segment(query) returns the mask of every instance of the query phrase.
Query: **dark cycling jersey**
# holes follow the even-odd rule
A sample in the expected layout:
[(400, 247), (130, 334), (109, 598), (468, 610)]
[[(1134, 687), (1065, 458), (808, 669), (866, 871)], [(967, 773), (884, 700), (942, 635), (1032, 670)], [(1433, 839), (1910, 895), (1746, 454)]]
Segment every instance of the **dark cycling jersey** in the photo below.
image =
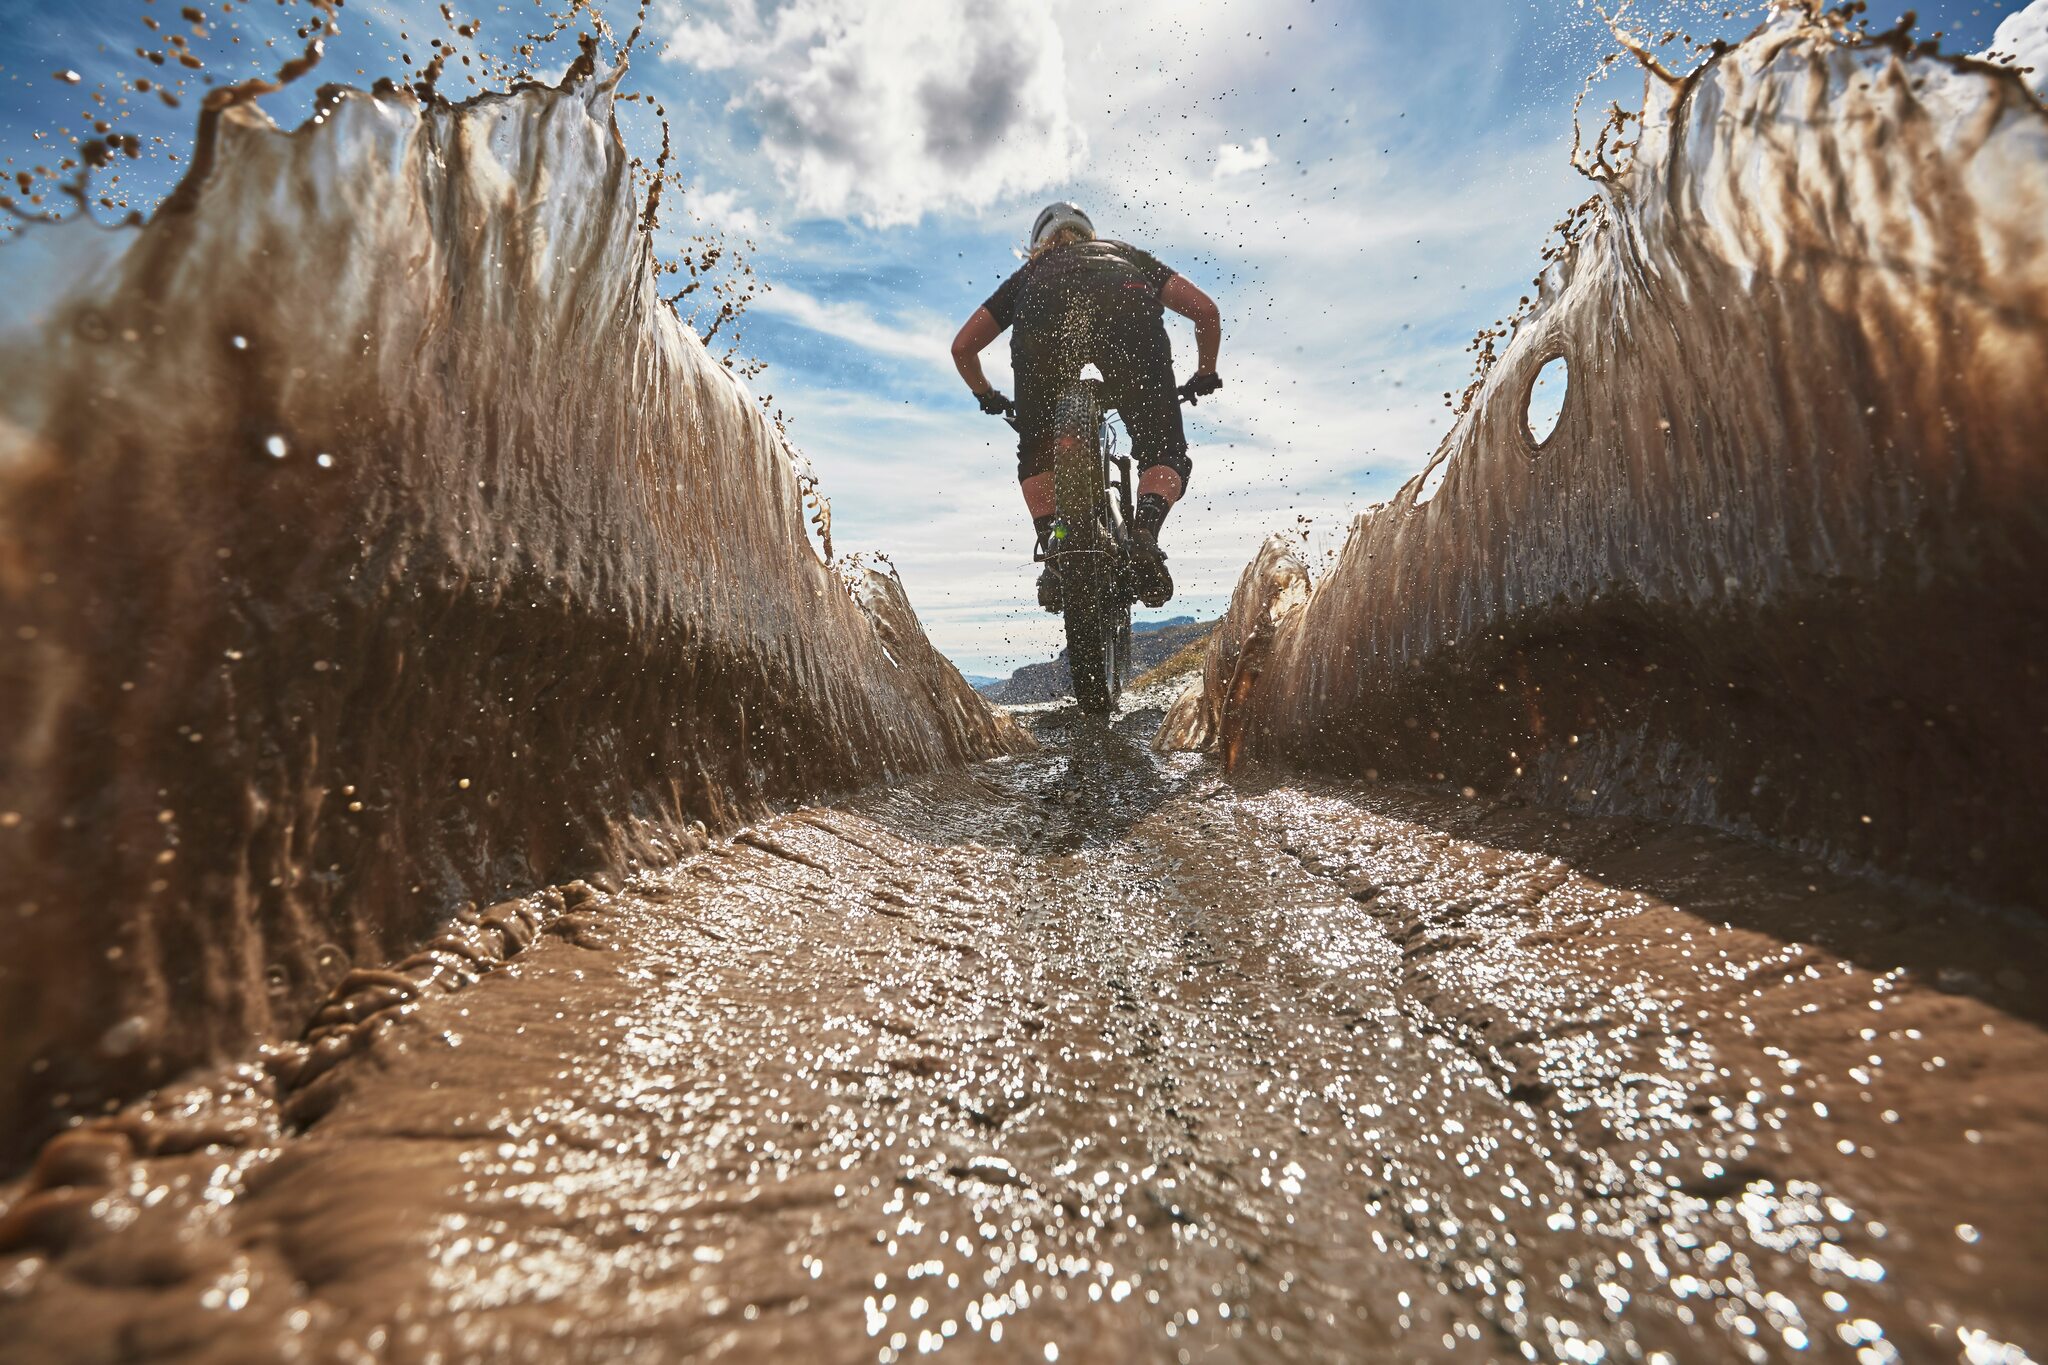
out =
[(1142, 249), (1114, 241), (1092, 240), (1064, 244), (1031, 258), (1000, 286), (984, 305), (1001, 327), (1016, 327), (1016, 343), (1044, 342), (1083, 319), (1156, 319), (1161, 315), (1160, 293), (1176, 272)]
[(1030, 259), (999, 287), (984, 306), (1000, 326), (1011, 327), (1020, 434), (1019, 478), (1027, 478), (1051, 468), (1052, 407), (1059, 390), (1091, 362), (1103, 373), (1110, 403), (1123, 416), (1138, 466), (1168, 465), (1186, 481), (1191, 472), (1159, 294), (1177, 272), (1139, 248), (1115, 241), (1094, 240), (1061, 244)]

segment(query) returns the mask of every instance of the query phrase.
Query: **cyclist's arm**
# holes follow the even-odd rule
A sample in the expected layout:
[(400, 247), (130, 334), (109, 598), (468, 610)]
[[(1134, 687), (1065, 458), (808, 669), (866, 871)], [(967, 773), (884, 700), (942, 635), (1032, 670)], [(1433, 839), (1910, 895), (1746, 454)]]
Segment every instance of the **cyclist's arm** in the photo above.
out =
[(952, 344), (951, 352), (957, 370), (972, 392), (979, 395), (988, 391), (991, 386), (985, 375), (979, 358), (980, 352), (996, 340), (1003, 328), (986, 306), (976, 311), (960, 329)]
[(1161, 303), (1170, 310), (1190, 319), (1195, 325), (1198, 354), (1197, 371), (1203, 373), (1215, 373), (1221, 336), (1220, 310), (1212, 299), (1184, 277), (1176, 274), (1165, 283), (1160, 294)]

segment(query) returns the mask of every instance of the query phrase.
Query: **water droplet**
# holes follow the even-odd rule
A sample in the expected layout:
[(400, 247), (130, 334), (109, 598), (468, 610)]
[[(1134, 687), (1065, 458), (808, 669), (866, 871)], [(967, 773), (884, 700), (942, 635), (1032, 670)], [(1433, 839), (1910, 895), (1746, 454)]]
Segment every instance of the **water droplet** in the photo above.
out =
[(108, 1028), (101, 1038), (99, 1045), (101, 1052), (109, 1058), (121, 1058), (133, 1053), (142, 1042), (147, 1032), (147, 1023), (141, 1016), (131, 1016)]

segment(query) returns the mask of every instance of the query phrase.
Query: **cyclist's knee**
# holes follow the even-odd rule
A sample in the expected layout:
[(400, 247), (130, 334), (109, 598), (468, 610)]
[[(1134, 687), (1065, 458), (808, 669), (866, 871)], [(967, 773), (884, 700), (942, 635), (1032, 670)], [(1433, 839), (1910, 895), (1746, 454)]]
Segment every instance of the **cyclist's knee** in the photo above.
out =
[(1177, 476), (1183, 493), (1192, 473), (1192, 461), (1186, 449), (1182, 449), (1148, 455), (1140, 461), (1141, 476), (1156, 468), (1169, 469)]
[(1154, 495), (1163, 499), (1169, 506), (1179, 501), (1185, 492), (1186, 481), (1178, 472), (1161, 463), (1147, 467), (1142, 471), (1137, 487), (1139, 496)]

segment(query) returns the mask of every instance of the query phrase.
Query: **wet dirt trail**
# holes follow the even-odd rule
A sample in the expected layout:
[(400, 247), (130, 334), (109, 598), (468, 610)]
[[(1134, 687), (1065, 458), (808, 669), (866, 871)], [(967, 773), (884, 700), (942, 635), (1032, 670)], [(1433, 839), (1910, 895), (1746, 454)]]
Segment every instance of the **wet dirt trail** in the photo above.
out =
[[(1044, 752), (777, 818), (618, 893), (592, 893), (474, 987), (377, 1014), (346, 1059), (282, 1094), (224, 1079), (160, 1097), (142, 1122), (221, 1139), (153, 1143), (139, 1160), (82, 1139), (45, 1168), (32, 1218), (17, 1199), (0, 1262), (0, 1354), (11, 1360), (801, 1359), (1233, 1360), (2020, 1360), (2045, 1348), (2048, 1077), (2039, 932), (1698, 831), (1580, 820), (1421, 790), (1243, 778), (1146, 749), (1141, 716), (1109, 732), (1041, 715)], [(67, 1164), (111, 1183), (67, 1204)]]

